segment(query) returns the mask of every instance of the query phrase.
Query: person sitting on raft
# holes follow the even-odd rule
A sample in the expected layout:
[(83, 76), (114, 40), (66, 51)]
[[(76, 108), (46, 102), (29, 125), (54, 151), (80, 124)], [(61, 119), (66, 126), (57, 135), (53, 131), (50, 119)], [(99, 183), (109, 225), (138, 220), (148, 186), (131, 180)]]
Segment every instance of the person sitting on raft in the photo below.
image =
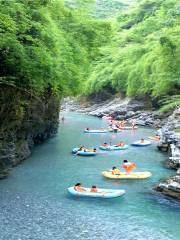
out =
[(144, 143), (144, 140), (143, 137), (140, 141), (140, 143)]
[(128, 162), (128, 160), (124, 160), (123, 163), (122, 167), (125, 169), (126, 173), (126, 174), (130, 174), (131, 171), (135, 168), (136, 168), (136, 164), (134, 163)]
[(90, 192), (97, 193), (98, 191), (97, 187), (96, 187), (94, 184), (91, 188)]
[(123, 142), (121, 142), (117, 144), (116, 143), (115, 147), (122, 147), (126, 144)]
[(115, 175), (120, 175), (120, 170), (116, 167), (114, 166), (112, 169), (112, 174)]
[(79, 192), (86, 192), (86, 190), (82, 187), (81, 183), (77, 183), (76, 185), (75, 183), (74, 189)]
[(91, 129), (87, 128), (85, 129), (88, 131)]
[(95, 147), (94, 149), (86, 149), (85, 152), (96, 152), (97, 151)]
[(79, 150), (77, 151), (84, 151), (86, 148), (84, 146), (80, 146)]
[(105, 143), (100, 146), (107, 147), (109, 146), (109, 144), (105, 142)]

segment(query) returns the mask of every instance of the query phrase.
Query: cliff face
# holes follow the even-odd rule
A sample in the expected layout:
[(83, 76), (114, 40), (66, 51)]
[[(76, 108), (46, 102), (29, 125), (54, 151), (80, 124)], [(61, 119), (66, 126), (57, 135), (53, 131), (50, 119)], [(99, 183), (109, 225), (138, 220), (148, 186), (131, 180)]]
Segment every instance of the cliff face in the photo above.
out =
[(9, 170), (14, 166), (18, 164), (25, 159), (30, 155), (34, 144), (40, 143), (42, 142), (56, 133), (58, 125), (59, 103), (58, 99), (48, 90), (40, 97), (33, 96), (31, 93), (17, 89), (12, 86), (1, 86), (0, 93), (0, 100), (1, 104), (0, 109), (0, 178), (4, 178), (9, 174)]

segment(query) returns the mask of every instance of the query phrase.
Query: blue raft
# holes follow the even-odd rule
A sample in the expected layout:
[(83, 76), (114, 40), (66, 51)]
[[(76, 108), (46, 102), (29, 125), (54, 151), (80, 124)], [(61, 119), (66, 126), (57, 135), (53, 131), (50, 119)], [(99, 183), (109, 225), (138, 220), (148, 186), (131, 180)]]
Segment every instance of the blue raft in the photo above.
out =
[(142, 147), (140, 146), (144, 147), (142, 146), (147, 146), (151, 145), (151, 141), (146, 140), (145, 139), (143, 143), (139, 140), (140, 141), (136, 141), (130, 145), (135, 146)]
[(104, 146), (100, 146), (98, 147), (102, 150), (110, 151), (119, 150), (123, 150), (128, 149), (129, 146), (128, 145), (120, 146), (113, 145), (109, 146), (106, 147)]
[(72, 153), (75, 154), (82, 156), (94, 156), (98, 153), (97, 152), (89, 151), (79, 151), (79, 148), (73, 148)]
[(94, 129), (90, 130), (85, 129), (84, 132), (87, 133), (107, 133), (110, 131), (106, 129), (96, 129), (92, 130)]
[(87, 191), (85, 192), (79, 192), (74, 189), (74, 187), (69, 187), (68, 190), (69, 193), (74, 196), (88, 197), (99, 198), (112, 198), (119, 197), (125, 194), (126, 191), (125, 190), (121, 190), (105, 189), (98, 189), (98, 193), (90, 192), (90, 188), (83, 188)]

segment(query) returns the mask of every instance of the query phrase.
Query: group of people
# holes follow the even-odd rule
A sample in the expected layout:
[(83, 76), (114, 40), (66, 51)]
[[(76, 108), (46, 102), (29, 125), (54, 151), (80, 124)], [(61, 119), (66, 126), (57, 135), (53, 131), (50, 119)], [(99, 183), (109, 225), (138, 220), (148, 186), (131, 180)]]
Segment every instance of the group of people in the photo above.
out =
[[(84, 188), (83, 187), (81, 183), (77, 183), (76, 185), (75, 183), (74, 189), (79, 192), (86, 192), (88, 191)], [(97, 187), (94, 185), (93, 185), (90, 190), (90, 192), (97, 193), (98, 191)]]
[(96, 148), (92, 149), (88, 149), (84, 146), (80, 146), (80, 149), (79, 147), (78, 151), (89, 152), (96, 152), (98, 150)]
[[(124, 120), (120, 121), (115, 120), (111, 120), (109, 125), (113, 130), (118, 129), (124, 129), (126, 125), (127, 121)], [(136, 122), (135, 119), (132, 119), (130, 123), (131, 123), (131, 126), (133, 130), (136, 126)]]
[[(121, 142), (118, 143), (113, 146), (117, 147), (121, 147), (125, 146), (125, 143), (121, 141)], [(101, 144), (102, 147), (109, 147), (111, 145), (109, 144), (105, 142), (106, 143)]]
[[(76, 185), (75, 183), (74, 189), (78, 192), (86, 192), (88, 191), (93, 193), (97, 193), (98, 191), (98, 190), (97, 186), (93, 185), (90, 189), (90, 190), (85, 189), (82, 185), (81, 183), (77, 183)], [(126, 174), (130, 174), (131, 171), (135, 168), (136, 168), (136, 164), (128, 161), (129, 160), (123, 160), (122, 168), (124, 168), (126, 172)], [(113, 175), (120, 175), (121, 173), (119, 168), (118, 170), (118, 168), (114, 166), (111, 171)]]
[[(126, 174), (130, 174), (131, 171), (135, 168), (136, 168), (136, 164), (132, 162), (130, 162), (127, 160), (123, 160), (122, 168), (124, 168), (124, 169), (126, 173)], [(119, 168), (118, 170), (118, 168), (114, 166), (111, 171), (113, 175), (120, 175), (121, 173)]]

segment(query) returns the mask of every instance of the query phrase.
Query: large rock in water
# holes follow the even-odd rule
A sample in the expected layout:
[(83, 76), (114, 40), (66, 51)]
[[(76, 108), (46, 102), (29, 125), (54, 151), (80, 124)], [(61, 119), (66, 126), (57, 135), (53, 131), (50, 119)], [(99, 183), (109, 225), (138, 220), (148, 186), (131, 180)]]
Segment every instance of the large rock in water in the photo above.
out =
[(59, 113), (59, 101), (53, 96), (49, 90), (46, 91), (42, 97), (37, 97), (30, 94), (17, 89), (18, 90), (12, 89), (14, 88), (3, 86), (5, 87), (1, 87), (0, 96), (0, 100), (1, 104), (0, 109), (1, 114), (0, 117), (0, 178), (6, 177), (10, 169), (21, 162), (25, 159), (31, 154), (32, 148), (36, 143), (40, 143), (52, 136), (56, 133), (58, 125)]

